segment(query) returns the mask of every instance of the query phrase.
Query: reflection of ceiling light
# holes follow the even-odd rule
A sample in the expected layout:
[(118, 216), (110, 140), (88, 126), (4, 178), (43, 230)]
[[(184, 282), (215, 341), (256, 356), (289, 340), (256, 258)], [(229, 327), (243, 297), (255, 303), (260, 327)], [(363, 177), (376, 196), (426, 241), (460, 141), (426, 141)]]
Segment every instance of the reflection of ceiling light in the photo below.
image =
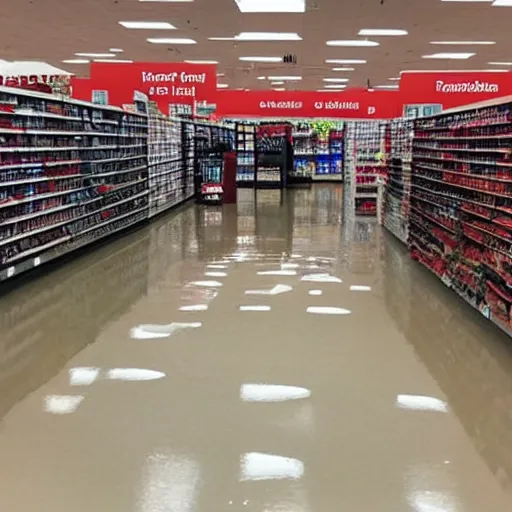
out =
[(69, 370), (69, 378), (71, 386), (87, 386), (92, 384), (97, 378), (99, 374), (99, 368), (89, 367), (74, 367)]
[(183, 306), (178, 309), (181, 311), (188, 311), (186, 312), (195, 311), (204, 311), (208, 309), (208, 305), (204, 304), (196, 304), (198, 305), (193, 305)]
[(90, 62), (88, 59), (69, 59), (61, 61), (64, 63), (71, 64), (86, 64)]
[(155, 44), (181, 44), (185, 45), (198, 44), (195, 40), (187, 38), (149, 38), (146, 40), (150, 43)]
[(309, 398), (312, 392), (308, 389), (299, 387), (279, 385), (255, 384), (243, 384), (240, 389), (240, 397), (242, 401), (249, 402), (281, 402), (289, 400), (295, 400)]
[(297, 274), (298, 273), (294, 270), (272, 270), (268, 271), (262, 271), (258, 272), (258, 275), (274, 275), (289, 276), (293, 276)]
[(81, 53), (75, 53), (76, 56), (83, 57), (100, 58), (104, 58), (115, 57), (117, 56), (113, 53), (88, 53), (85, 52)]
[(401, 36), (409, 34), (406, 30), (400, 29), (361, 29), (358, 34), (360, 36)]
[(221, 269), (225, 269), (229, 267), (227, 265), (217, 264), (210, 264), (206, 266), (208, 267), (207, 268)]
[(257, 77), (257, 80), (266, 80), (266, 77), (264, 76), (261, 76)]
[(306, 11), (306, 0), (235, 0), (235, 1), (239, 9), (242, 13), (303, 13)]
[(271, 289), (269, 290), (246, 290), (245, 293), (247, 295), (277, 295), (291, 291), (292, 291), (293, 288), (291, 286), (287, 285), (278, 284)]
[(333, 70), (331, 71), (354, 71), (355, 69), (356, 68), (348, 67), (336, 67), (331, 69)]
[(158, 324), (143, 324), (131, 329), (130, 336), (133, 339), (153, 339), (166, 338), (181, 330), (188, 328), (199, 328), (202, 324), (199, 322), (181, 323), (183, 322), (175, 322), (166, 325)]
[(276, 86), (283, 85), (286, 83), (283, 81), (275, 81), (277, 82), (273, 82), (272, 81), (271, 86)]
[(474, 53), (470, 53), (458, 52), (456, 53), (438, 53), (426, 55), (423, 55), (422, 58), (427, 59), (452, 59), (461, 60), (468, 59), (476, 54)]
[(324, 273), (319, 273), (315, 274), (311, 274), (305, 275), (301, 278), (301, 281), (314, 282), (327, 282), (340, 283), (343, 281), (342, 280), (334, 276)]
[(132, 63), (133, 61), (134, 60), (116, 59), (94, 59), (94, 62), (104, 62), (109, 63), (107, 62), (116, 63)]
[(324, 61), (328, 64), (364, 64), (368, 61), (361, 59), (327, 59)]
[(240, 62), (241, 61), (252, 62), (264, 62), (273, 63), (282, 62), (283, 58), (282, 57), (278, 57), (256, 56), (245, 56), (243, 57), (239, 57)]
[(338, 90), (346, 88), (346, 85), (344, 84), (327, 84), (329, 85), (324, 85), (324, 88), (329, 89), (338, 89)]
[(379, 43), (375, 41), (363, 40), (330, 40), (326, 42), (326, 46), (347, 47), (374, 47), (379, 46)]
[(44, 411), (49, 413), (58, 414), (69, 414), (75, 411), (78, 407), (84, 398), (84, 396), (78, 395), (49, 395), (44, 398)]
[(171, 24), (167, 22), (155, 22), (133, 21), (120, 21), (119, 24), (126, 28), (133, 29), (137, 29), (160, 30), (165, 30), (176, 29), (176, 27)]
[(226, 272), (214, 271), (208, 271), (210, 272), (205, 272), (205, 274), (204, 275), (208, 277), (226, 277), (228, 274)]
[(392, 78), (388, 78), (388, 80), (393, 81), (399, 81), (400, 79), (400, 77), (390, 77)]
[(350, 287), (350, 291), (371, 291), (371, 287), (370, 286), (358, 285), (353, 285), (351, 286)]
[(215, 60), (184, 60), (185, 63), (198, 64), (218, 64), (219, 62)]
[(223, 284), (217, 281), (196, 281), (189, 283), (192, 285), (202, 287), (210, 287), (214, 288), (223, 286), (221, 285)]
[(241, 311), (270, 311), (272, 307), (265, 305), (244, 305), (239, 307), (240, 312)]
[(233, 38), (238, 41), (299, 41), (303, 39), (296, 33), (290, 33), (268, 32), (242, 32)]
[(279, 92), (286, 91), (286, 88), (282, 87), (273, 87), (272, 90), (277, 91), (281, 91)]
[(110, 380), (133, 381), (143, 381), (156, 380), (164, 378), (166, 374), (162, 372), (148, 369), (130, 368), (114, 368), (107, 371), (106, 378)]
[(493, 41), (492, 41), (431, 41), (430, 44), (435, 45), (493, 45), (497, 43)]
[(433, 397), (417, 395), (398, 395), (395, 404), (397, 408), (420, 411), (448, 412), (448, 406), (446, 402), (442, 400)]
[(281, 266), (282, 269), (294, 269), (299, 267), (299, 264), (297, 263), (282, 263)]
[(271, 81), (298, 81), (302, 80), (302, 76), (268, 76), (268, 79)]
[(351, 311), (346, 309), (337, 307), (319, 306), (309, 306), (306, 311), (309, 313), (316, 314), (339, 315), (347, 315), (351, 313)]
[(347, 78), (324, 78), (323, 81), (326, 82), (337, 82), (344, 83), (342, 82), (347, 82), (350, 80)]
[(255, 481), (268, 480), (289, 479), (296, 480), (302, 478), (304, 471), (304, 465), (300, 460), (292, 458), (262, 453), (253, 452), (244, 454), (240, 461), (240, 481)]

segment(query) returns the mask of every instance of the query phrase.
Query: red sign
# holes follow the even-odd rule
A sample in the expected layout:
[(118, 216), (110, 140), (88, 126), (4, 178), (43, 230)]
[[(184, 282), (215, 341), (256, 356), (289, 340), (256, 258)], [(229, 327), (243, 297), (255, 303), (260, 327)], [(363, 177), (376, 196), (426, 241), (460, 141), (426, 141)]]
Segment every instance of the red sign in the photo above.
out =
[(400, 86), (401, 100), (403, 104), (441, 104), (445, 109), (469, 104), (494, 98), (512, 95), (512, 72), (455, 72), (449, 71), (445, 72), (437, 71), (435, 72), (406, 72), (401, 75)]
[(216, 66), (181, 63), (100, 63), (92, 62), (90, 70), (90, 83), (87, 87), (93, 90), (104, 90), (108, 91), (109, 104), (120, 106), (133, 101), (133, 92), (137, 90), (147, 94), (150, 99), (156, 101), (163, 113), (169, 114), (169, 104), (188, 104), (192, 105), (194, 101), (205, 101), (209, 103), (215, 103), (216, 95)]
[(381, 91), (369, 92), (365, 90), (356, 89), (340, 92), (327, 93), (308, 91), (217, 91), (217, 113), (219, 117), (310, 118), (379, 119), (398, 117), (401, 113), (401, 105), (399, 93), (392, 91)]

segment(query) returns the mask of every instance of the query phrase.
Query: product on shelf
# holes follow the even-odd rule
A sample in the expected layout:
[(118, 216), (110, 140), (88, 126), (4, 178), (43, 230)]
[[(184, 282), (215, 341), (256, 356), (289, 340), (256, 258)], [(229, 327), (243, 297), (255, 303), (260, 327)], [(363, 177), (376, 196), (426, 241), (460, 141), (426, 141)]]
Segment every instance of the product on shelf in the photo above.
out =
[(501, 100), (462, 109), (415, 121), (415, 133), (413, 151), (409, 244), (412, 257), (425, 265), (463, 298), (510, 335), (512, 331), (511, 311), (512, 297), (512, 103)]
[(254, 186), (255, 176), (256, 124), (238, 123), (236, 125), (236, 146), (235, 146), (237, 154), (237, 182), (238, 186)]
[(87, 244), (98, 240), (147, 218), (148, 199), (147, 148), (147, 115), (134, 112), (127, 112), (114, 107), (100, 106), (32, 91), (1, 87), (0, 92), (0, 280), (6, 279)]

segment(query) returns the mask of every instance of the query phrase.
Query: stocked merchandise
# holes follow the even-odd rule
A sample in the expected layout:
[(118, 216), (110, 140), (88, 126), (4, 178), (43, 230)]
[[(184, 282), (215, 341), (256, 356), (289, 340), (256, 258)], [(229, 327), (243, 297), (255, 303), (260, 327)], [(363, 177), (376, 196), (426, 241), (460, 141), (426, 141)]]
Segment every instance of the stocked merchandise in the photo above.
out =
[(237, 163), (237, 185), (240, 187), (254, 187), (255, 174), (256, 124), (241, 123), (241, 122), (236, 124), (236, 141)]
[(408, 237), (408, 231), (410, 196), (411, 171), (413, 125), (412, 121), (400, 119), (390, 121), (390, 148), (388, 157), (387, 168), (388, 173), (384, 199), (383, 225), (403, 243), (407, 243)]
[(292, 135), (293, 140), (294, 164), (288, 176), (290, 183), (298, 183), (318, 180), (341, 181), (343, 168), (343, 123), (328, 121), (299, 121), (294, 123)]
[(261, 123), (256, 129), (256, 175), (255, 186), (258, 188), (281, 188), (286, 186), (289, 161), (291, 130), (291, 125), (285, 124)]
[(344, 165), (345, 181), (350, 192), (349, 196), (352, 200), (356, 215), (377, 215), (378, 191), (381, 180), (387, 173), (386, 155), (388, 151), (389, 135), (388, 122), (358, 122), (347, 122), (345, 130), (345, 143), (346, 147)]
[(412, 181), (409, 243), (412, 257), (426, 266), (446, 284), (510, 335), (512, 331), (511, 305), (512, 301), (512, 177), (512, 104), (494, 101), (479, 107), (469, 107), (416, 121), (413, 148)]
[(149, 138), (148, 142), (149, 184), (150, 194), (149, 198), (150, 210), (150, 217), (182, 202), (189, 197), (185, 193), (186, 186), (184, 168), (186, 164), (183, 159), (184, 153), (182, 147), (182, 120), (169, 118), (163, 115), (158, 111), (152, 111), (149, 116)]
[(148, 217), (148, 201), (147, 139), (148, 133), (147, 116), (111, 107), (94, 105), (36, 92), (1, 87), (0, 93), (0, 279), (5, 279), (135, 224)]

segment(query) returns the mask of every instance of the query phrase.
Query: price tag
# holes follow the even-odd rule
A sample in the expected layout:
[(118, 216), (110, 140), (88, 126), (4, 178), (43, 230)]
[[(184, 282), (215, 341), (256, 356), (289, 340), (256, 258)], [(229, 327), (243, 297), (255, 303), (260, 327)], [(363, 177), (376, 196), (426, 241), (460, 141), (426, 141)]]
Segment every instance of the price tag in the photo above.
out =
[(12, 277), (15, 273), (15, 268), (14, 266), (7, 268), (7, 276), (8, 278)]
[(34, 267), (36, 267), (40, 265), (41, 263), (41, 261), (40, 257), (36, 257), (35, 259), (34, 257)]

